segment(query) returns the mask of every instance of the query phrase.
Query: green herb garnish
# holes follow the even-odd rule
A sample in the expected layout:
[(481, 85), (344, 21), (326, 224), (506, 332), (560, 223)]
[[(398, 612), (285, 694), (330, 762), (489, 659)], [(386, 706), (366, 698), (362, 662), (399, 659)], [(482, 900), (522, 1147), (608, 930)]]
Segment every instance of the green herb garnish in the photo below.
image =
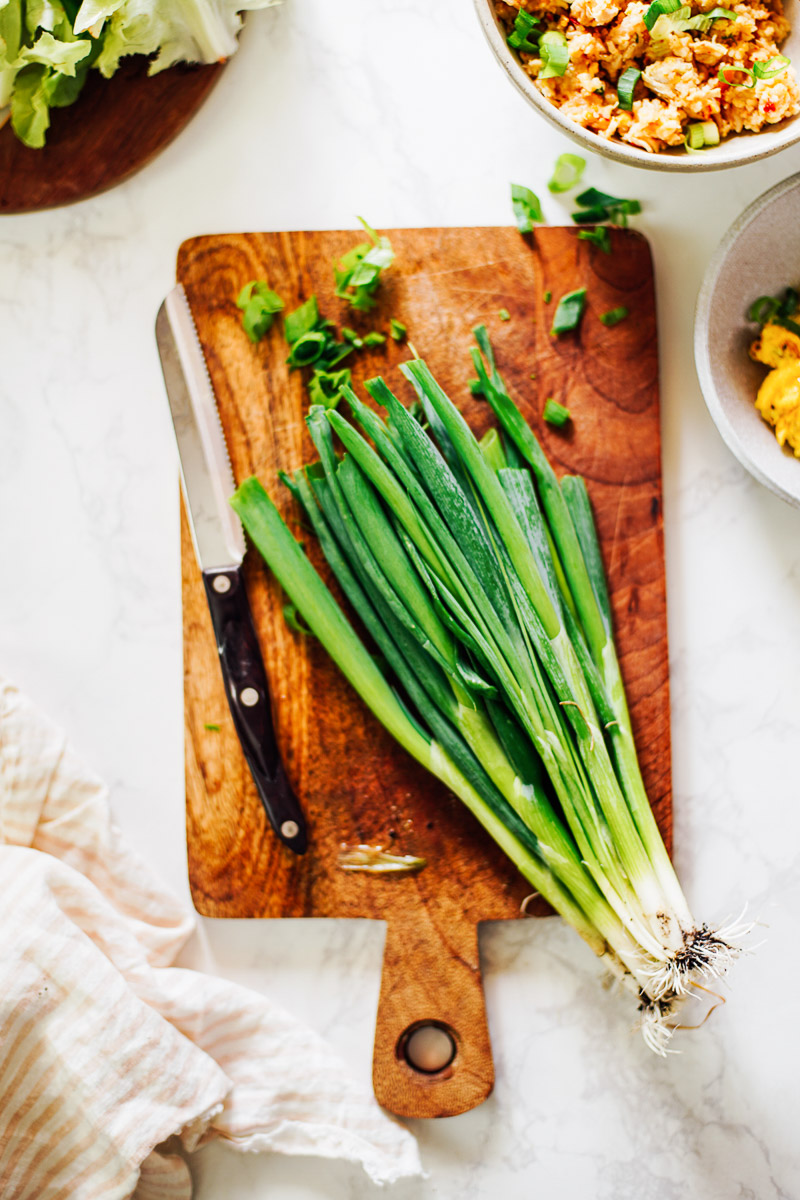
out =
[(498, 312), (499, 319), (504, 322), (511, 320), (509, 311), (505, 308), (501, 308)]
[(610, 232), (607, 226), (599, 226), (593, 229), (580, 229), (578, 232), (578, 239), (592, 242), (601, 250), (606, 254), (611, 254)]
[(308, 383), (309, 398), (312, 404), (318, 404), (327, 409), (335, 407), (339, 401), (342, 387), (351, 384), (351, 372), (347, 367), (332, 372), (316, 369)]
[(220, 728), (221, 728), (219, 724), (206, 722), (204, 725), (204, 730), (211, 732), (220, 732)]
[(644, 14), (644, 22), (648, 31), (652, 31), (653, 27), (660, 16), (677, 11), (682, 7), (681, 0), (654, 0)]
[[(524, 10), (520, 9), (516, 15), (513, 29), (507, 39), (508, 45), (520, 52), (526, 53), (538, 56), (539, 52), (538, 38), (541, 20)], [(535, 36), (536, 40), (530, 41), (531, 35)]]
[(303, 335), (315, 329), (320, 322), (320, 318), (316, 296), (312, 294), (310, 298), (286, 316), (284, 320), (284, 335), (287, 342), (292, 345)]
[(549, 289), (544, 291), (543, 300), (546, 305), (550, 304), (552, 297), (552, 293)]
[(539, 198), (527, 187), (512, 183), (511, 190), (512, 207), (519, 232), (525, 234), (533, 231), (535, 224), (544, 223), (544, 219)]
[(629, 316), (629, 309), (624, 306), (620, 306), (607, 311), (599, 315), (599, 319), (606, 327), (614, 327)]
[(543, 66), (539, 72), (538, 79), (544, 79), (564, 76), (569, 63), (569, 51), (566, 37), (561, 31), (551, 30), (542, 34), (539, 40), (539, 53), (543, 62)]
[(397, 342), (402, 342), (407, 336), (407, 326), (392, 316), (390, 319), (390, 334), (393, 340)]
[(617, 88), (619, 108), (626, 111), (631, 111), (633, 102), (635, 87), (642, 74), (641, 70), (634, 68), (628, 68), (619, 76)]
[(272, 290), (264, 280), (252, 280), (242, 288), (236, 300), (237, 307), (242, 311), (242, 325), (248, 337), (254, 344), (260, 341), (269, 330), (276, 314), (284, 308), (284, 304), (280, 297)]
[[(743, 88), (747, 90), (752, 90), (756, 85), (756, 78), (753, 69), (746, 67), (721, 67), (718, 73), (718, 78), (729, 87), (736, 88)], [(729, 79), (728, 75), (732, 72), (737, 75), (743, 75), (746, 79), (737, 81)]]
[(551, 334), (558, 335), (575, 330), (580, 323), (585, 308), (587, 291), (585, 287), (568, 293), (561, 297), (554, 315)]
[(394, 259), (394, 253), (388, 238), (379, 235), (362, 218), (358, 218), (371, 240), (361, 243), (345, 254), (334, 269), (337, 297), (346, 300), (356, 311), (368, 311), (376, 305), (375, 294), (379, 286), (382, 271), (389, 267)]
[(548, 398), (543, 409), (543, 419), (549, 424), (558, 428), (562, 427), (571, 420), (571, 415), (569, 410), (558, 402), (551, 398)]
[(571, 190), (579, 183), (586, 166), (586, 159), (571, 153), (563, 153), (556, 160), (553, 174), (547, 185), (551, 193), (557, 194)]
[(584, 210), (571, 213), (573, 221), (580, 224), (594, 224), (606, 220), (623, 227), (627, 225), (627, 216), (641, 212), (641, 203), (636, 200), (617, 198), (592, 187), (576, 197), (576, 203)]
[(779, 54), (765, 61), (755, 61), (752, 66), (753, 72), (756, 79), (767, 80), (771, 80), (784, 71), (790, 64), (790, 59), (784, 55)]

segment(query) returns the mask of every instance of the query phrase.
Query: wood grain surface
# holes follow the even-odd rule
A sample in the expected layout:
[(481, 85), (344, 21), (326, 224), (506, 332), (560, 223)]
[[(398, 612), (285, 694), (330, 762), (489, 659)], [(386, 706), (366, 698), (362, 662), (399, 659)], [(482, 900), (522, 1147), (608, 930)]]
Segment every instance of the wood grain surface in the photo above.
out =
[(224, 64), (205, 66), (179, 65), (148, 78), (148, 60), (141, 55), (123, 59), (119, 69), (109, 81), (92, 69), (75, 105), (51, 111), (51, 124), (44, 147), (36, 150), (23, 145), (13, 133), (10, 122), (0, 129), (0, 213), (18, 213), (65, 205), (93, 196), (127, 179), (158, 154), (181, 131), (217, 82)]
[[(179, 249), (178, 278), (186, 288), (213, 381), (237, 481), (256, 473), (302, 539), (293, 502), (276, 477), (278, 469), (295, 469), (315, 456), (302, 419), (308, 401), (300, 372), (288, 372), (279, 322), (259, 346), (251, 347), (242, 330), (234, 298), (247, 279), (265, 277), (290, 309), (315, 291), (323, 314), (362, 330), (387, 328), (390, 315), (405, 321), (410, 338), (479, 435), (491, 424), (488, 405), (469, 396), (471, 328), (485, 321), (510, 389), (532, 422), (558, 472), (580, 472), (588, 480), (608, 569), (622, 663), (646, 785), (668, 844), (672, 833), (668, 663), (662, 530), (657, 345), (651, 258), (647, 242), (634, 232), (612, 232), (612, 256), (577, 238), (575, 229), (543, 228), (529, 239), (508, 228), (389, 230), (397, 255), (374, 312), (360, 318), (334, 297), (331, 263), (357, 240), (352, 232), (242, 234), (193, 238)], [(520, 918), (520, 903), (530, 889), (461, 804), (393, 743), (314, 641), (292, 632), (282, 619), (283, 597), (253, 550), (244, 560), (248, 589), (271, 686), (275, 723), (287, 770), (309, 818), (310, 850), (300, 859), (280, 845), (267, 826), (228, 714), (203, 587), (184, 515), (182, 523), (188, 861), (192, 894), (197, 911), (211, 917), (374, 917), (388, 922), (374, 1054), (375, 1095), (392, 1112), (410, 1116), (444, 1116), (472, 1108), (492, 1091), (493, 1073), (478, 957), (477, 926), (481, 921)], [(411, 1070), (401, 1053), (404, 1031), (425, 1019), (440, 1021), (453, 1031), (458, 1053), (448, 1070), (430, 1077)], [(425, 856), (429, 866), (414, 876), (383, 877), (346, 873), (336, 865), (341, 845), (361, 842)], [(355, 386), (381, 373), (406, 401), (412, 398), (396, 367), (409, 351), (391, 342), (351, 356)], [(555, 339), (548, 333), (558, 296), (583, 284), (588, 287), (588, 308), (579, 332)], [(539, 414), (550, 396), (569, 405), (574, 421), (566, 433), (542, 424)], [(611, 330), (597, 315), (625, 303), (632, 316)], [(307, 551), (329, 579), (314, 541), (306, 536)]]

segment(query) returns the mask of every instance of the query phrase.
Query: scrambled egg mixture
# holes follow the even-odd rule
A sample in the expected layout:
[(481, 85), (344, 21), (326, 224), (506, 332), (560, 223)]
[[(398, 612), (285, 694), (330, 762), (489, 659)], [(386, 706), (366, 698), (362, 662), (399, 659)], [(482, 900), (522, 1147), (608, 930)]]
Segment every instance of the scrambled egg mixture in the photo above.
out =
[[(752, 358), (772, 368), (759, 389), (756, 401), (756, 407), (764, 419), (773, 426), (780, 446), (787, 444), (800, 459), (800, 335), (780, 325), (768, 322), (763, 328), (760, 337), (751, 346), (750, 353)], [(795, 313), (793, 319), (794, 323), (800, 323), (800, 313)]]

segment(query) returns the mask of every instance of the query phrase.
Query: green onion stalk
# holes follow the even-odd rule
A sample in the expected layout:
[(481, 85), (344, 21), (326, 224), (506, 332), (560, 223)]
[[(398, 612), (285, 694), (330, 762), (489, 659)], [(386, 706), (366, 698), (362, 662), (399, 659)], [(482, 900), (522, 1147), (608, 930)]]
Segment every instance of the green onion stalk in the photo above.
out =
[(374, 714), (402, 746), (460, 798), (533, 887), (579, 933), (637, 999), (645, 1041), (665, 1054), (680, 1004), (690, 988), (723, 972), (739, 952), (732, 940), (742, 929), (713, 932), (693, 919), (656, 824), (641, 777), (612, 628), (610, 604), (589, 497), (583, 479), (567, 477), (559, 483), (539, 444), (504, 385), (484, 327), (477, 328), (473, 359), (481, 391), (500, 423), (480, 443), (421, 358), (400, 366), (417, 393), (417, 418), (379, 378), (365, 384), (370, 397), (387, 412), (384, 418), (345, 385), (339, 394), (349, 403), (350, 421), (336, 408), (312, 406), (306, 420), (319, 460), (282, 479), (293, 492), (345, 597), (381, 654), (382, 670), (306, 557), (257, 478), (245, 481), (231, 500), (246, 529), (293, 605)]

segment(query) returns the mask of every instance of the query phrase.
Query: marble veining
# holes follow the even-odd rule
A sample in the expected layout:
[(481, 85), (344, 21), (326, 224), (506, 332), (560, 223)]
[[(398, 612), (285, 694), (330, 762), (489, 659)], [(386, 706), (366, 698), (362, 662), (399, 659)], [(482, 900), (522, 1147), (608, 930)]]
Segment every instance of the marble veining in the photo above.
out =
[[(542, 196), (549, 221), (562, 221), (570, 203), (545, 189), (554, 156), (571, 147), (533, 114), (501, 77), (467, 0), (287, 0), (283, 6), (249, 16), (242, 44), (206, 106), (166, 152), (122, 188), (69, 209), (0, 219), (0, 655), (4, 670), (69, 729), (82, 753), (112, 783), (116, 818), (164, 878), (187, 896), (183, 833), (181, 671), (176, 461), (151, 328), (157, 307), (173, 278), (175, 252), (183, 237), (213, 230), (352, 227), (359, 212), (379, 226), (508, 223), (508, 181), (529, 184)], [(633, 1034), (630, 1001), (602, 988), (599, 968), (583, 945), (556, 920), (486, 925), (480, 938), (497, 1072), (496, 1093), (480, 1110), (442, 1122), (413, 1122), (429, 1178), (393, 1188), (396, 1199), (525, 1200), (535, 1195), (602, 1200), (794, 1200), (799, 1196), (796, 1014), (800, 972), (795, 951), (800, 905), (798, 746), (800, 742), (800, 543), (797, 514), (757, 485), (729, 455), (706, 413), (694, 373), (691, 344), (693, 303), (708, 258), (728, 224), (758, 194), (800, 168), (798, 146), (760, 164), (709, 176), (666, 178), (594, 159), (586, 171), (591, 184), (644, 201), (638, 226), (651, 240), (656, 265), (662, 361), (665, 514), (672, 676), (676, 859), (696, 913), (717, 921), (749, 905), (759, 949), (740, 963), (724, 992), (727, 1002), (665, 1062), (650, 1057)], [(314, 921), (305, 923), (205, 922), (186, 959), (263, 990), (309, 1020), (367, 1080), (384, 932), (379, 924)], [(365, 1200), (375, 1190), (355, 1167), (304, 1160), (239, 1156), (214, 1145), (194, 1160), (198, 1199)]]

